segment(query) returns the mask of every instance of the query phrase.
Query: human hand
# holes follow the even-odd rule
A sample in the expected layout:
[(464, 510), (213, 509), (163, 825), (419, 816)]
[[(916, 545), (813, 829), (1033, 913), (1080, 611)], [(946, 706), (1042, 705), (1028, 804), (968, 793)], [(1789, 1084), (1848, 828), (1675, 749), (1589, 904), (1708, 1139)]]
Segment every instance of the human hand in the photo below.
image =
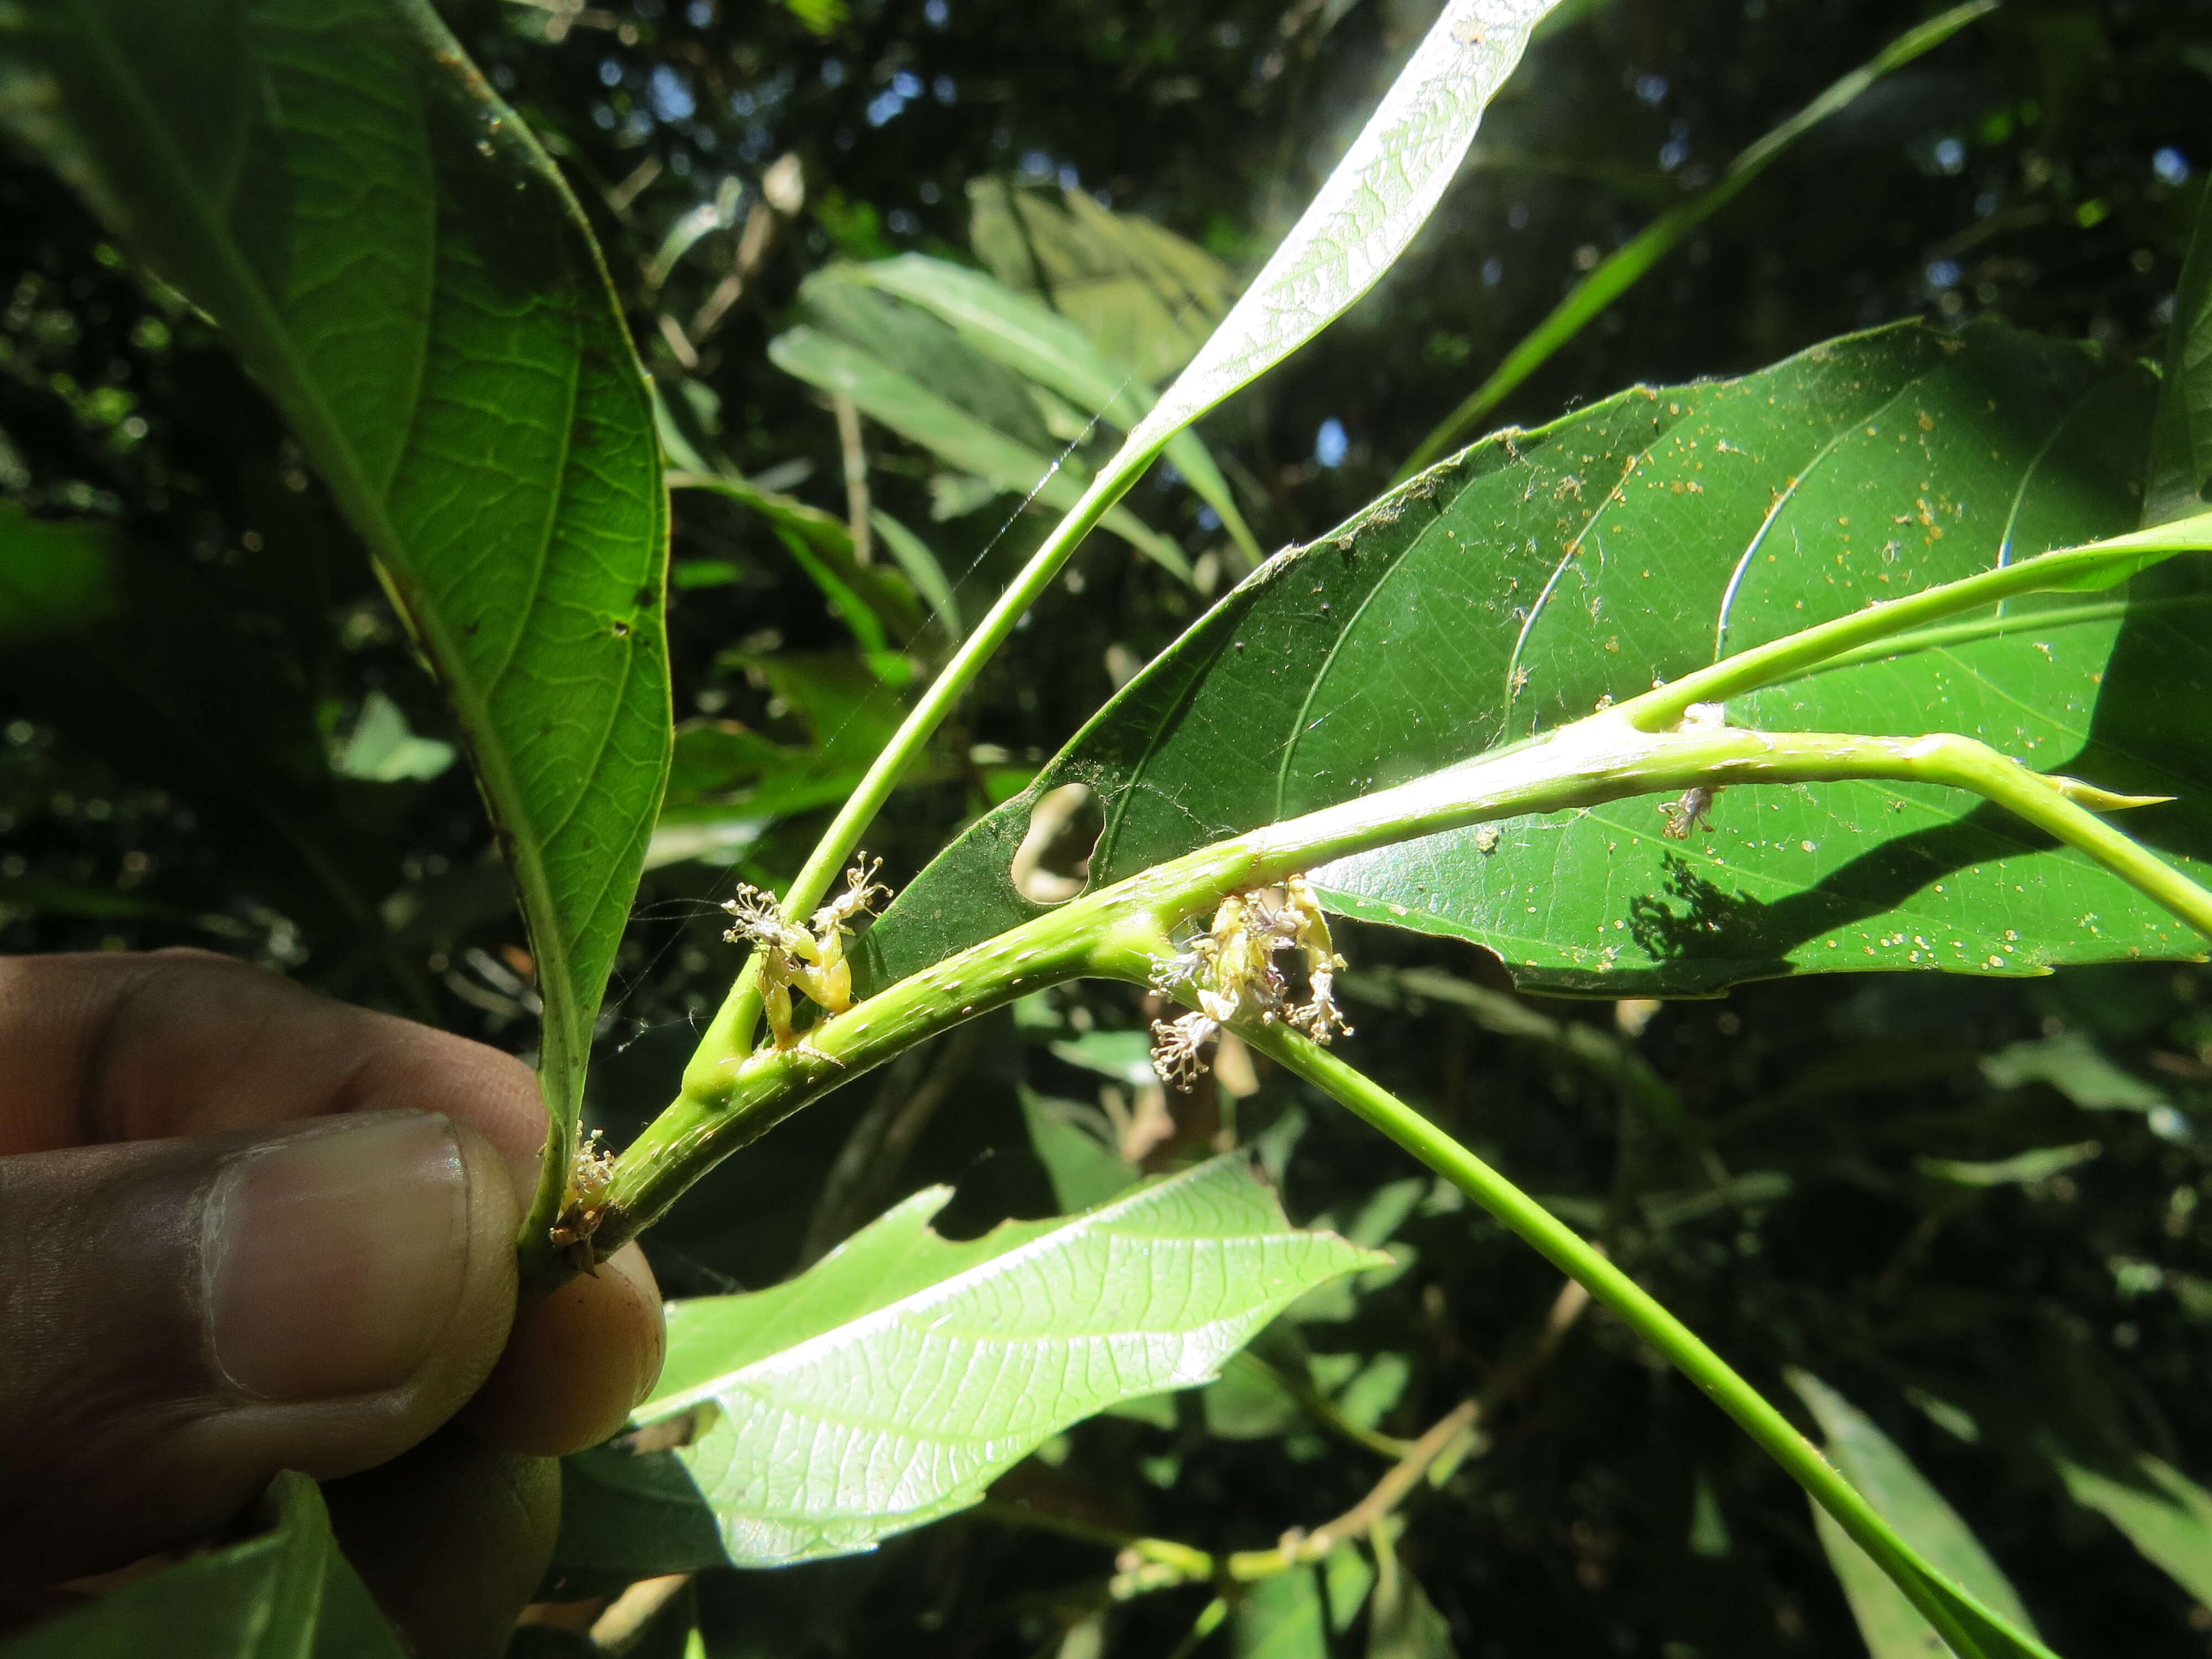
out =
[[(331, 1488), (333, 1516), (374, 1588), (427, 1652), (467, 1653), (496, 1644), (542, 1570), (557, 1516), (557, 1479), (546, 1460), (611, 1434), (658, 1376), (663, 1342), (658, 1290), (635, 1246), (517, 1316), (514, 1236), (534, 1181), (545, 1117), (533, 1074), (515, 1059), (465, 1039), (319, 997), (270, 972), (200, 951), (0, 958), (0, 1583), (33, 1589), (189, 1543), (231, 1519), (286, 1467), (325, 1480), (377, 1470)], [(421, 1445), (459, 1412), (465, 1425)]]

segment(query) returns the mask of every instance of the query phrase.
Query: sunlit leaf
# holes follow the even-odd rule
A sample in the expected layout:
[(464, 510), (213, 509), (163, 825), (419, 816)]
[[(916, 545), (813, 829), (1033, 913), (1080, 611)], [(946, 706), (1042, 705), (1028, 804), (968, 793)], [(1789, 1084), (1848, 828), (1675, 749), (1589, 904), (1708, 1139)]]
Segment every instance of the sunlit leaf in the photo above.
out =
[(365, 699), (353, 729), (336, 755), (332, 767), (342, 775), (366, 781), (387, 782), (428, 780), (442, 775), (457, 757), (453, 745), (413, 733), (398, 706), (381, 692), (372, 692)]
[(544, 1005), (543, 1071), (556, 1126), (548, 1180), (564, 1175), (588, 1042), (659, 803), (671, 736), (662, 613), (667, 513), (647, 393), (588, 231), (557, 170), (470, 64), (426, 0), (267, 0), (249, 8), (216, 0), (74, 0), (23, 9), (11, 46), (52, 76), (77, 147), (58, 157), (134, 252), (213, 316), (280, 408), (363, 542), (454, 708), (520, 893)]
[[(1036, 914), (1006, 874), (1036, 799), (1078, 779), (1103, 798), (1107, 823), (1090, 861), (1095, 887), (1213, 842), (1419, 776), (1566, 723), (1737, 651), (1891, 598), (2130, 527), (2152, 387), (2138, 370), (1990, 324), (1954, 337), (1910, 325), (1830, 343), (1741, 380), (1627, 392), (1540, 431), (1494, 438), (1397, 490), (1334, 532), (1271, 561), (1124, 689), (1022, 796), (975, 825), (910, 887), (865, 941), (872, 970), (893, 978)], [(1523, 983), (1582, 991), (1698, 991), (1789, 971), (1938, 967), (1986, 974), (2036, 973), (2056, 963), (2196, 954), (2198, 937), (2116, 878), (1969, 798), (1934, 787), (1840, 784), (1724, 792), (1704, 829), (1680, 841), (1650, 798), (1430, 837), (1334, 864), (1316, 875), (1327, 901), (1352, 915), (1480, 942), (1505, 957)], [(2128, 829), (2185, 863), (2212, 852), (2212, 759), (2196, 688), (2212, 687), (2203, 568), (2182, 560), (2146, 571), (2124, 589), (2021, 599), (1730, 704), (1731, 724), (1783, 730), (1968, 733), (2044, 769), (2181, 801), (2130, 813)]]
[(1271, 1192), (1234, 1156), (1127, 1193), (1078, 1216), (1004, 1224), (978, 1240), (953, 1243), (927, 1225), (951, 1194), (933, 1188), (905, 1201), (798, 1279), (768, 1291), (678, 1303), (670, 1309), (668, 1359), (654, 1395), (635, 1415), (643, 1425), (690, 1414), (694, 1436), (678, 1455), (718, 1517), (728, 1558), (742, 1565), (769, 1565), (850, 1553), (974, 1503), (994, 1477), (1056, 1431), (1119, 1401), (1204, 1382), (1283, 1305), (1313, 1285), (1374, 1262), (1373, 1255), (1331, 1235), (1291, 1229)]
[(1177, 430), (1285, 358), (1365, 292), (1392, 264), (1441, 199), (1473, 140), (1483, 111), (1521, 58), (1533, 27), (1556, 0), (1450, 0), (1301, 218), (1139, 428), (1133, 441)]

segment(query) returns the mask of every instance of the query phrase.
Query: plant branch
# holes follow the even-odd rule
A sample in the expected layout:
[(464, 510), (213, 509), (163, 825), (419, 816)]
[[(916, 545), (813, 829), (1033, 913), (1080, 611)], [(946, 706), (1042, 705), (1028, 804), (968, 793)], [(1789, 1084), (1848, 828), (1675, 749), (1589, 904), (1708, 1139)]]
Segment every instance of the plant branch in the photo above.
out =
[[(1245, 1039), (1326, 1092), (1461, 1189), (1577, 1282), (1676, 1365), (1772, 1456), (1885, 1571), (1958, 1655), (1983, 1654), (1954, 1605), (1929, 1582), (1935, 1571), (1917, 1557), (1804, 1436), (1686, 1327), (1604, 1256), (1507, 1179), (1371, 1079), (1297, 1033), (1275, 1025), (1245, 1030)], [(1950, 1591), (1996, 1626), (2002, 1622), (1953, 1584)], [(2046, 1651), (2024, 1637), (2018, 1638), (2026, 1652)]]
[[(1883, 603), (1739, 653), (1620, 705), (1616, 710), (1642, 731), (1662, 731), (1678, 726), (1692, 704), (1717, 703), (1826, 667), (1848, 652), (1858, 661), (1885, 654), (1869, 648), (1905, 632), (2009, 598), (2038, 592), (2102, 590), (2180, 552), (2212, 550), (2212, 512), (2175, 523), (2039, 556)], [(1898, 640), (1899, 652), (1917, 646)]]
[(1596, 805), (1619, 798), (1699, 787), (1875, 779), (1948, 785), (1993, 799), (2092, 859), (2212, 938), (2212, 894), (2085, 808), (2137, 804), (2066, 781), (2044, 778), (1972, 738), (1941, 734), (1916, 738), (1751, 732), (1723, 727), (1651, 733), (1628, 723), (1626, 705), (1536, 740), (1189, 854), (1069, 903), (887, 988), (847, 1012), (817, 1022), (799, 1047), (756, 1051), (737, 1039), (725, 1012), (687, 1070), (682, 1092), (617, 1160), (597, 1243), (603, 1255), (649, 1224), (706, 1170), (820, 1095), (926, 1037), (1028, 992), (1086, 974), (1147, 982), (1155, 963), (1172, 953), (1170, 931), (1224, 898), (1362, 851), (1484, 821)]
[[(823, 834), (782, 899), (786, 918), (802, 921), (820, 902), (896, 785), (977, 674), (1052, 580), (1085, 537), (1128, 489), (1165, 442), (1165, 435), (1142, 444), (1128, 441), (1066, 514), (952, 656), (871, 766)], [(700, 1042), (685, 1081), (703, 1064), (711, 1068), (731, 1049), (749, 1047), (759, 1021), (758, 963), (747, 964)]]

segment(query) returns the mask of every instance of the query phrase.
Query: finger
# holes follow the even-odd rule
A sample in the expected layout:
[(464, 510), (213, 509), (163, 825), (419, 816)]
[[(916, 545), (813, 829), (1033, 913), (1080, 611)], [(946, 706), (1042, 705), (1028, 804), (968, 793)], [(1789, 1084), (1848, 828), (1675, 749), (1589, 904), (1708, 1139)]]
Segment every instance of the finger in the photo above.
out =
[(437, 1111), (476, 1127), (501, 1152), (520, 1194), (532, 1188), (546, 1119), (533, 1074), (520, 1060), (470, 1040), (319, 996), (266, 969), (198, 951), (169, 951), (146, 954), (102, 953), (0, 958), (0, 1049), (9, 1060), (0, 1092), (0, 1154), (250, 1128), (303, 1117), (398, 1109)]
[(501, 1450), (451, 1425), (389, 1463), (326, 1486), (325, 1494), (340, 1546), (386, 1613), (406, 1632), (419, 1659), (492, 1659), (504, 1652), (517, 1619), (541, 1583), (552, 1553), (559, 1522), (561, 1490), (558, 1462)]
[(649, 1395), (662, 1367), (665, 1340), (659, 1291), (642, 1252), (633, 1243), (620, 1249), (590, 1276), (579, 1277), (519, 1311), (505, 1352), (492, 1374), (463, 1414), (462, 1420), (486, 1438), (511, 1450), (560, 1456), (599, 1443), (618, 1431), (632, 1409)]
[(479, 1133), (441, 1115), (366, 1113), (240, 1133), (0, 1157), (0, 1492), (40, 1494), (36, 1503), (0, 1504), (0, 1576), (33, 1584), (102, 1569), (201, 1535), (247, 1504), (281, 1468), (331, 1478), (381, 1462), (422, 1439), (473, 1393), (500, 1353), (514, 1312), (516, 1200), (498, 1153)]

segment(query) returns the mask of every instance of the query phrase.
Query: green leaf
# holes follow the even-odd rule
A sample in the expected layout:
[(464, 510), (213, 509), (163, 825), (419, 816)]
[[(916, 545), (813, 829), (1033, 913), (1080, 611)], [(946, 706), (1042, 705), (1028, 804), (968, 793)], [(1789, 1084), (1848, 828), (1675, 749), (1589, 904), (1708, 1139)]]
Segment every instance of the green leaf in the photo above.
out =
[(1302, 1565), (1259, 1582), (1239, 1603), (1231, 1627), (1230, 1650), (1235, 1659), (1329, 1659), (1335, 1645), (1331, 1638), (1343, 1635), (1357, 1618), (1375, 1581), (1375, 1571), (1358, 1548), (1346, 1543), (1321, 1562)]
[(2102, 1149), (2099, 1142), (2088, 1141), (2071, 1145), (2032, 1149), (1997, 1161), (1968, 1162), (1923, 1156), (1913, 1158), (1914, 1168), (1923, 1175), (1959, 1186), (1984, 1188), (2040, 1182), (2100, 1156)]
[(1372, 1255), (1333, 1236), (1291, 1229), (1272, 1193), (1233, 1155), (1133, 1191), (1077, 1216), (1004, 1224), (979, 1240), (950, 1243), (927, 1226), (951, 1194), (936, 1188), (911, 1197), (798, 1279), (764, 1292), (680, 1302), (670, 1308), (668, 1358), (654, 1395), (635, 1415), (641, 1425), (696, 1412), (705, 1425), (678, 1454), (718, 1516), (730, 1559), (761, 1566), (851, 1553), (976, 1502), (989, 1480), (1056, 1431), (1121, 1400), (1203, 1382), (1280, 1308), (1313, 1285), (1374, 1263)]
[(1237, 287), (1232, 273), (1212, 255), (1144, 216), (1106, 210), (1081, 191), (1024, 187), (998, 178), (981, 178), (969, 183), (970, 245), (1003, 286), (1041, 302), (1074, 324), (1106, 358), (1129, 365), (1144, 380), (1156, 381), (1182, 368), (1228, 310)]
[(367, 781), (386, 782), (428, 780), (444, 774), (457, 757), (453, 744), (414, 734), (399, 707), (379, 690), (367, 696), (354, 728), (333, 760), (333, 769), (341, 775)]
[(1121, 1156), (1112, 1139), (1110, 1124), (1097, 1108), (1043, 1096), (1024, 1087), (1018, 1097), (1032, 1148), (1051, 1182), (1055, 1203), (1064, 1211), (1075, 1212), (1107, 1200), (1140, 1180), (1140, 1171)]
[[(891, 356), (884, 328), (870, 346), (803, 323), (769, 342), (769, 357), (779, 368), (829, 393), (847, 398), (864, 413), (930, 451), (953, 467), (988, 480), (999, 490), (1065, 511), (1078, 501), (1091, 480), (1088, 471), (1073, 460), (1054, 461), (1059, 448), (1013, 376), (1000, 381), (976, 371), (996, 368), (958, 346), (950, 328), (910, 312), (896, 331), (908, 335), (918, 321), (941, 333), (957, 349), (927, 351), (926, 343), (908, 340)], [(1121, 507), (1107, 512), (1101, 522), (1165, 568), (1188, 577), (1189, 566), (1179, 546)], [(961, 392), (991, 410), (988, 417), (955, 398)], [(856, 307), (846, 307), (840, 319), (850, 325)]]
[(138, 1659), (157, 1652), (167, 1659), (402, 1659), (407, 1650), (336, 1547), (319, 1488), (306, 1475), (289, 1471), (279, 1474), (270, 1492), (275, 1513), (270, 1529), (242, 1543), (191, 1557), (1, 1644), (3, 1659)]
[[(2128, 528), (2151, 387), (2136, 370), (1989, 324), (1954, 337), (1911, 324), (1829, 343), (1741, 380), (1632, 390), (1537, 432), (1500, 435), (1413, 481), (1313, 544), (1277, 556), (1129, 684), (1018, 798), (975, 824), (911, 885), (865, 940), (872, 974), (896, 978), (1037, 914), (1006, 874), (1035, 800), (1076, 780), (1103, 797), (1107, 823), (1090, 861), (1098, 887), (1211, 842), (1424, 775), (1565, 724), (1735, 653), (1864, 606)], [(2037, 973), (2057, 963), (2196, 954), (2202, 941), (2118, 878), (1960, 793), (1926, 787), (1845, 783), (1725, 792), (1706, 830), (1678, 841), (1650, 798), (1437, 836), (1333, 864), (1315, 876), (1331, 906), (1358, 917), (1476, 941), (1504, 955), (1523, 984), (1574, 991), (1698, 993), (1790, 971), (1937, 967), (1987, 974)], [(2124, 593), (2021, 597), (1729, 703), (1732, 724), (1781, 730), (1967, 733), (2045, 769), (2184, 801), (2130, 813), (2128, 829), (2185, 864), (2212, 850), (2212, 749), (2182, 685), (2212, 684), (2204, 569), (2179, 562), (2141, 573)]]
[(730, 1565), (712, 1509), (675, 1453), (665, 1450), (636, 1453), (615, 1443), (562, 1459), (561, 1522), (541, 1599), (568, 1600), (614, 1593), (638, 1579)]
[[(1946, 1576), (1990, 1609), (2032, 1635), (2034, 1627), (2012, 1585), (1953, 1509), (1877, 1426), (1818, 1378), (1794, 1370), (1788, 1378), (1820, 1425), (1826, 1457), (1935, 1571), (1929, 1579), (1939, 1586)], [(1874, 1659), (1917, 1659), (1947, 1651), (1942, 1640), (1887, 1576), (1818, 1504), (1812, 1505), (1816, 1528)], [(1999, 1637), (1984, 1645), (1990, 1659), (2039, 1651)], [(1968, 1626), (1978, 1634), (1996, 1629), (1977, 1621)]]
[(1441, 199), (1473, 140), (1483, 111), (1521, 58), (1533, 27), (1556, 0), (1454, 0), (1443, 11), (1308, 208), (1221, 323), (1131, 436), (1133, 443), (1155, 441), (1180, 428), (1287, 356), (1365, 292), (1392, 264)]
[(915, 589), (930, 605), (951, 640), (957, 641), (964, 629), (953, 586), (938, 557), (919, 535), (881, 508), (872, 508), (869, 517), (872, 528)]
[(2114, 1065), (2086, 1035), (2063, 1032), (2057, 1036), (2018, 1042), (1983, 1057), (1978, 1063), (1984, 1076), (1995, 1088), (2010, 1090), (2040, 1082), (2054, 1088), (2075, 1105), (2087, 1110), (2120, 1110), (2149, 1113), (2171, 1106), (2166, 1091)]
[(1854, 102), (1882, 76), (1912, 62), (1996, 7), (1997, 0), (1969, 0), (1907, 31), (1739, 154), (1717, 180), (1665, 213), (1578, 280), (1552, 313), (1510, 350), (1487, 379), (1423, 441), (1406, 464), (1401, 477), (1429, 465), (1477, 428), (1477, 423), (1700, 225), (1721, 210), (1804, 134)]
[[(983, 355), (1069, 399), (1073, 404), (1127, 432), (1157, 400), (1157, 392), (1136, 369), (1108, 356), (1069, 318), (981, 273), (919, 253), (842, 269), (834, 274), (866, 283), (931, 312)], [(1255, 563), (1261, 555), (1217, 465), (1195, 432), (1187, 428), (1170, 440), (1164, 453), (1200, 498), (1213, 507), (1231, 535)]]
[(763, 489), (732, 470), (694, 453), (677, 457), (686, 469), (668, 475), (670, 488), (702, 490), (734, 501), (765, 518), (800, 567), (849, 617), (849, 599), (858, 599), (882, 626), (870, 633), (864, 621), (855, 628), (880, 647), (886, 629), (902, 643), (913, 638), (924, 620), (913, 594), (892, 573), (860, 565), (854, 558), (850, 532), (843, 521), (785, 495)]
[(2105, 1516), (2130, 1540), (2145, 1558), (2167, 1573), (2200, 1603), (2212, 1604), (2212, 1494), (2160, 1459), (2143, 1452), (2107, 1466), (2094, 1466), (2054, 1451), (2052, 1462), (2071, 1498)]
[(2173, 311), (2141, 520), (2146, 527), (2174, 521), (2203, 512), (2212, 501), (2212, 213), (2201, 193), (2191, 242), (2173, 301)]
[(545, 1179), (556, 1189), (565, 1174), (591, 1032), (653, 826), (669, 752), (671, 715), (662, 613), (667, 517), (648, 396), (594, 246), (557, 170), (475, 70), (425, 0), (182, 0), (151, 9), (131, 0), (69, 0), (27, 10), (21, 43), (54, 81), (75, 132), (75, 176), (132, 250), (214, 317), (280, 408), (362, 540), (453, 706), (520, 890), (544, 1002), (543, 1075), (555, 1126)]
[(1417, 1578), (1406, 1571), (1396, 1555), (1392, 1525), (1376, 1527), (1370, 1535), (1376, 1550), (1377, 1572), (1370, 1616), (1366, 1659), (1456, 1659), (1449, 1623), (1431, 1601)]

